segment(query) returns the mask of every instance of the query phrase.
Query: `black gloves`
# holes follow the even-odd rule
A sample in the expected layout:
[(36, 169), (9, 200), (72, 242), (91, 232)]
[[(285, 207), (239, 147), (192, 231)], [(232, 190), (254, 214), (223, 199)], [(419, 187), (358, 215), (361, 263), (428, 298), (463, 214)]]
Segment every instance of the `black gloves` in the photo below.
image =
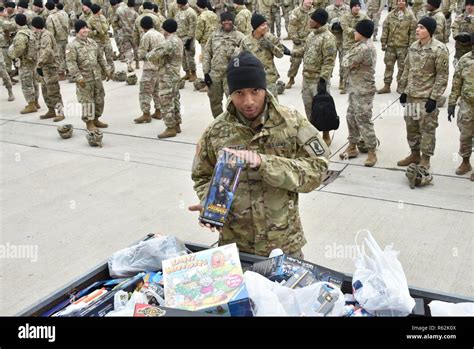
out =
[(447, 12), (449, 13), (445, 14), (445, 18), (448, 19), (451, 17), (451, 12)]
[(327, 84), (325, 79), (321, 78), (320, 78), (317, 86), (317, 90), (318, 94), (327, 92)]
[(42, 68), (36, 68), (36, 71), (39, 76), (43, 77), (44, 75), (43, 76), (43, 72)]
[(340, 22), (336, 22), (332, 24), (331, 29), (334, 32), (342, 32), (342, 28), (340, 24)]
[(461, 43), (465, 44), (470, 42), (471, 38), (470, 34), (465, 32), (462, 32), (454, 37), (455, 40), (460, 42)]
[(192, 39), (187, 39), (184, 45), (185, 48), (188, 52), (191, 48)]
[(407, 95), (406, 93), (402, 93), (399, 98), (400, 102), (403, 106), (406, 104), (407, 100)]
[(425, 105), (425, 109), (427, 113), (431, 113), (432, 112), (436, 109), (437, 103), (436, 101), (430, 98), (429, 98), (426, 103)]
[(388, 8), (388, 12), (391, 12), (392, 8), (390, 5)]
[(457, 106), (453, 105), (450, 105), (452, 106), (448, 106), (448, 121), (451, 122), (451, 118), (455, 118), (455, 107)]
[(286, 46), (282, 44), (283, 48), (283, 54), (286, 55), (291, 56), (291, 52)]
[(207, 72), (205, 75), (204, 73), (204, 79), (205, 83), (209, 88), (212, 84), (212, 80), (209, 74)]

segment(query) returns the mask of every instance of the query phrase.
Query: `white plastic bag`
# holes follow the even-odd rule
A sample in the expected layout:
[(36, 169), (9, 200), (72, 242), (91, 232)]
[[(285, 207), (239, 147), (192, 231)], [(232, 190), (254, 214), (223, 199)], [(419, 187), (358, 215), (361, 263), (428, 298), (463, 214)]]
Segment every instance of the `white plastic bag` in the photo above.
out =
[[(360, 233), (365, 231), (359, 231), (356, 235), (357, 257), (355, 263), (356, 270), (353, 276), (352, 284), (355, 298), (362, 307), (369, 312), (376, 315), (380, 312), (394, 316), (406, 316), (410, 314), (415, 305), (414, 299), (410, 296), (406, 278), (402, 266), (397, 257), (399, 253), (392, 249), (392, 245), (386, 246), (383, 251), (369, 232), (365, 230), (367, 234), (361, 247), (358, 245), (357, 240)], [(368, 254), (367, 256), (365, 246), (370, 252), (371, 258)]]
[(108, 260), (109, 272), (112, 278), (120, 278), (133, 276), (140, 272), (147, 271), (157, 271), (161, 269), (163, 260), (176, 257), (187, 254), (185, 246), (180, 240), (172, 236), (158, 236), (145, 241), (141, 241), (135, 245), (115, 252)]
[(433, 301), (428, 304), (430, 308), (431, 316), (474, 316), (474, 303), (465, 302), (461, 303), (453, 303), (438, 301)]
[[(317, 311), (321, 309), (321, 303), (319, 299), (321, 295), (321, 288), (325, 285), (331, 285), (326, 282), (319, 282), (303, 288), (297, 289), (291, 289), (269, 280), (263, 276), (254, 272), (248, 271), (243, 274), (249, 296), (254, 304), (254, 316), (325, 316)], [(340, 316), (344, 308), (344, 296), (338, 288), (332, 285), (335, 302), (326, 316)]]

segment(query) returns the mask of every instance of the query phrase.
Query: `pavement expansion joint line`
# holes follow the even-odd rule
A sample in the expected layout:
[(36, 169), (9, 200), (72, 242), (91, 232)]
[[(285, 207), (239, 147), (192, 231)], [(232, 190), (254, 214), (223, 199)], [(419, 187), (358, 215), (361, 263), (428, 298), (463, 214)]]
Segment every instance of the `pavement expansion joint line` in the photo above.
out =
[(190, 172), (192, 170), (175, 167), (156, 164), (144, 162), (133, 160), (125, 160), (117, 158), (106, 156), (100, 156), (95, 154), (91, 154), (79, 152), (75, 152), (61, 149), (42, 147), (35, 145), (31, 145), (19, 143), (0, 140), (0, 143), (22, 146), (32, 148), (36, 148), (42, 150), (56, 151), (59, 152), (71, 154), (92, 157), (102, 159), (112, 160), (117, 161), (150, 166), (175, 170), (186, 172)]
[[(400, 201), (387, 199), (366, 196), (362, 195), (352, 194), (339, 192), (326, 190), (320, 190), (321, 193), (326, 193), (330, 194), (347, 196), (378, 201), (394, 203), (398, 204), (399, 202)], [(446, 208), (443, 207), (426, 205), (414, 203), (404, 201), (403, 204), (405, 205), (421, 207), (425, 208), (438, 209), (444, 211), (457, 212), (459, 213), (474, 214), (474, 211), (468, 211), (456, 209)]]

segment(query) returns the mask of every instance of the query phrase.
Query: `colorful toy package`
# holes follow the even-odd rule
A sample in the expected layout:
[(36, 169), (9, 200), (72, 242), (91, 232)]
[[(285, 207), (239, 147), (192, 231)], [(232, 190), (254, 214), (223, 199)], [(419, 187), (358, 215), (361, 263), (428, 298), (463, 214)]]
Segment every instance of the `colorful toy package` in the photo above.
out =
[(240, 174), (244, 166), (244, 161), (225, 151), (221, 150), (218, 157), (209, 189), (199, 220), (204, 223), (219, 227), (223, 226), (231, 206), (238, 183)]
[(230, 316), (253, 316), (250, 302), (244, 280), (237, 247), (235, 243), (163, 261), (163, 270), (165, 301), (165, 307), (193, 311), (199, 311), (211, 314)]

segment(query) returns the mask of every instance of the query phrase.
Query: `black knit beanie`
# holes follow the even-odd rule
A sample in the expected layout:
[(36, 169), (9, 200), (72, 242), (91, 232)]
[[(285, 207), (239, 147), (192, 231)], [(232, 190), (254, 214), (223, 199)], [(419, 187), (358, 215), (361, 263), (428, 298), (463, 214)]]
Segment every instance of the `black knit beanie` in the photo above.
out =
[(37, 16), (33, 18), (31, 24), (34, 28), (39, 29), (44, 29), (45, 25), (45, 23), (42, 17), (38, 16)]
[(197, 0), (197, 6), (202, 9), (206, 8), (207, 6), (207, 0)]
[(153, 28), (154, 24), (152, 18), (148, 16), (144, 16), (141, 20), (140, 22), (140, 26), (144, 29), (150, 30), (149, 29)]
[(48, 1), (45, 5), (46, 9), (50, 11), (54, 9), (57, 6), (52, 2)]
[(101, 9), (100, 5), (96, 4), (94, 4), (91, 6), (91, 10), (93, 14), (97, 14)]
[(25, 15), (20, 13), (15, 15), (15, 23), (20, 26), (23, 26), (27, 24), (27, 19)]
[(226, 21), (230, 21), (234, 22), (234, 15), (232, 13), (228, 12), (222, 12), (220, 16), (220, 22)]
[(350, 6), (351, 10), (354, 6), (357, 6), (361, 7), (361, 4), (359, 0), (351, 0), (350, 2)]
[(374, 24), (371, 20), (366, 19), (359, 21), (356, 25), (355, 30), (360, 34), (366, 38), (371, 38), (372, 35), (374, 31)]
[(441, 6), (441, 0), (429, 0), (426, 2), (432, 6), (437, 9), (438, 8)]
[(262, 15), (258, 13), (254, 13), (251, 18), (251, 25), (254, 31), (256, 29), (265, 22), (267, 22), (266, 18)]
[(143, 5), (143, 9), (145, 9), (152, 10), (153, 8), (153, 3), (146, 1), (148, 2), (144, 2)]
[(320, 8), (313, 12), (312, 16), (311, 14), (311, 19), (318, 23), (322, 26), (326, 24), (328, 19), (328, 15), (327, 11), (321, 8)]
[(85, 21), (81, 20), (77, 20), (75, 23), (75, 29), (76, 33), (80, 33), (79, 32), (83, 27), (87, 27), (87, 23)]
[(433, 35), (436, 30), (436, 26), (437, 26), (436, 20), (431, 17), (427, 16), (423, 17), (418, 21), (418, 23), (426, 28), (430, 34), (430, 36), (434, 36)]
[(168, 19), (163, 22), (162, 27), (165, 31), (169, 33), (173, 33), (176, 32), (177, 28), (177, 22), (173, 19)]
[(227, 82), (230, 95), (237, 90), (247, 88), (255, 88), (266, 89), (266, 76), (263, 64), (249, 51), (243, 51), (229, 61), (226, 72), (227, 76)]

